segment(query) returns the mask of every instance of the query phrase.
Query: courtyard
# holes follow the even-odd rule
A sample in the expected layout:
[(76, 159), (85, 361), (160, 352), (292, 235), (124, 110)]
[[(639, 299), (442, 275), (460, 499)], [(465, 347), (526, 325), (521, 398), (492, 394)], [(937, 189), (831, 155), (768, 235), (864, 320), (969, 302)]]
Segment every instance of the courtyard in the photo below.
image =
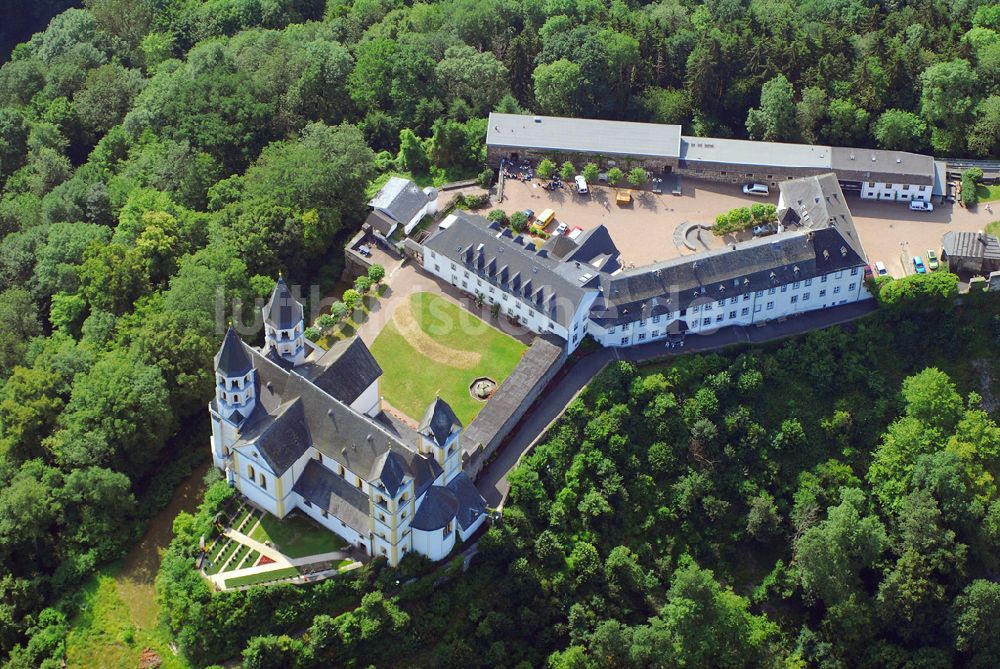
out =
[[(466, 427), (487, 402), (473, 396), (470, 387), (476, 379), (487, 378), (499, 385), (514, 369), (527, 347), (525, 343), (493, 327), (439, 292), (404, 292), (400, 298), (383, 303), (377, 322), (381, 325), (370, 344), (372, 353), (383, 370), (379, 389), (389, 406), (415, 425), (436, 395), (447, 401)], [(398, 275), (393, 281), (394, 290), (405, 283)]]
[[(682, 181), (682, 195), (656, 194), (649, 191), (634, 191), (633, 204), (622, 208), (614, 203), (614, 188), (602, 185), (590, 186), (591, 194), (580, 195), (571, 189), (548, 191), (542, 189), (539, 181), (527, 182), (509, 180), (505, 183), (502, 209), (509, 214), (519, 210), (529, 209), (538, 212), (550, 207), (557, 214), (550, 231), (559, 223), (585, 230), (604, 224), (620, 251), (625, 268), (638, 267), (695, 253), (683, 243), (682, 231), (691, 224), (711, 225), (718, 214), (760, 202), (778, 203), (778, 191), (773, 188), (768, 198), (743, 195), (740, 184), (725, 184), (684, 177)], [(906, 203), (864, 200), (853, 194), (846, 194), (857, 229), (870, 262), (882, 260), (892, 276), (899, 277), (914, 272), (910, 258), (914, 255), (925, 255), (928, 248), (940, 252), (942, 235), (949, 231), (981, 231), (997, 217), (986, 211), (985, 206), (969, 209), (948, 203), (936, 205), (933, 212), (910, 211)], [(720, 248), (732, 239), (719, 239), (707, 232), (701, 236), (708, 248)]]

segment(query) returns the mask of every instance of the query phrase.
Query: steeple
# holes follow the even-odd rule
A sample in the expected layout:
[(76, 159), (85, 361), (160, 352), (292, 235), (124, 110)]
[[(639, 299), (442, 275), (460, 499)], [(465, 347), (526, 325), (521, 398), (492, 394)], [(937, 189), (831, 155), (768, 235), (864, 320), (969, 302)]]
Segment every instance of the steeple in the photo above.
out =
[(234, 423), (238, 424), (253, 411), (256, 399), (254, 386), (255, 372), (244, 344), (231, 324), (220, 349), (215, 357), (216, 385), (216, 401), (219, 413), (226, 419)]
[(459, 438), (463, 426), (448, 403), (438, 396), (427, 408), (417, 430), (420, 436), (420, 451), (430, 455), (441, 465), (444, 471), (444, 483), (449, 482), (461, 469), (461, 452)]
[(280, 275), (268, 303), (262, 308), (265, 327), (265, 351), (274, 350), (279, 356), (295, 365), (302, 363), (306, 356), (304, 336), (303, 306), (295, 300), (283, 277)]

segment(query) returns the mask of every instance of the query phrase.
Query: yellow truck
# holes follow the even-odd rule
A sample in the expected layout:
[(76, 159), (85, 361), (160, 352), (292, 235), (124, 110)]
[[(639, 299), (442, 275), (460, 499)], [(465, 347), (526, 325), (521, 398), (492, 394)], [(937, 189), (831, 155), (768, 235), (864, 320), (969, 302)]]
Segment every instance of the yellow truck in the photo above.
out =
[(555, 214), (554, 210), (550, 209), (546, 209), (538, 215), (536, 220), (539, 227), (543, 228), (547, 227), (550, 222), (554, 219)]

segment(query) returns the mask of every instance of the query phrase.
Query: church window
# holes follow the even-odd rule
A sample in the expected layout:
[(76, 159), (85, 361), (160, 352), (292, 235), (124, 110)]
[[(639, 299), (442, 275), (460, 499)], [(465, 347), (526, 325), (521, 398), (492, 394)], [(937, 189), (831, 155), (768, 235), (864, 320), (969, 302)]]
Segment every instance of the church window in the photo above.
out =
[(341, 477), (345, 477), (345, 469), (343, 466), (338, 464), (338, 473)]
[(356, 486), (359, 490), (362, 489), (362, 481), (359, 476), (356, 481)]
[(446, 538), (451, 535), (451, 534), (453, 530), (453, 522), (451, 521), (450, 520), (444, 529), (444, 534), (442, 535)]
[(260, 485), (262, 489), (267, 490), (267, 480), (264, 475), (265, 474), (261, 473), (259, 478), (260, 482)]
[(256, 474), (253, 466), (252, 465), (248, 465), (248, 477), (252, 480), (256, 479)]

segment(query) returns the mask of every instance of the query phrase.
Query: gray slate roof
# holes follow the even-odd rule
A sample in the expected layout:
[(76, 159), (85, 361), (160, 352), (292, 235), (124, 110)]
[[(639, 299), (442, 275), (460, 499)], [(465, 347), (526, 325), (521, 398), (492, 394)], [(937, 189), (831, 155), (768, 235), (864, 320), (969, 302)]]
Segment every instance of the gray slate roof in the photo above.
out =
[(428, 193), (421, 189), (412, 181), (398, 177), (391, 177), (370, 202), (369, 206), (384, 213), (400, 224), (406, 224), (431, 200), (437, 198), (437, 192), (432, 189)]
[[(789, 209), (785, 231), (773, 236), (756, 238), (735, 246), (682, 257), (601, 278), (602, 294), (592, 307), (591, 317), (601, 325), (608, 326), (671, 313), (699, 304), (713, 302), (865, 264), (866, 260), (836, 177), (832, 174), (822, 177), (811, 177), (781, 183), (782, 199), (787, 199), (799, 210)], [(804, 204), (797, 205), (801, 195)]]
[(829, 170), (831, 163), (831, 148), (826, 146), (718, 138), (711, 138), (684, 136), (682, 140), (680, 158), (687, 163), (687, 167), (697, 167), (697, 163), (730, 165), (777, 167), (811, 168), (817, 170)]
[(245, 351), (242, 340), (231, 325), (224, 338), (223, 343), (214, 360), (216, 370), (224, 376), (229, 377), (244, 377), (252, 368), (250, 358)]
[[(243, 344), (257, 372), (257, 404), (240, 433), (240, 437), (235, 446), (257, 445), (268, 463), (279, 476), (312, 445), (327, 458), (332, 459), (368, 481), (377, 481), (381, 472), (378, 467), (381, 457), (389, 450), (402, 454), (417, 490), (428, 487), (440, 473), (440, 465), (413, 450), (412, 442), (383, 423), (357, 413), (292, 369), (286, 369), (276, 364), (258, 351)], [(266, 445), (259, 445), (256, 440), (277, 422), (282, 424), (274, 436), (283, 435), (283, 438), (265, 439)]]
[(453, 492), (458, 503), (458, 507), (456, 511), (456, 519), (463, 530), (471, 526), (480, 516), (486, 512), (486, 503), (472, 481), (464, 472), (460, 472), (445, 486)]
[(838, 179), (845, 181), (876, 181), (888, 183), (896, 182), (910, 185), (933, 185), (935, 176), (934, 160), (931, 156), (899, 151), (832, 147), (831, 167), (837, 174)]
[(301, 366), (295, 370), (311, 380), (314, 384), (340, 401), (349, 405), (353, 402), (382, 375), (383, 371), (360, 337), (337, 342), (314, 363)]
[(568, 327), (586, 294), (586, 288), (596, 285), (598, 270), (584, 265), (576, 267), (574, 263), (561, 263), (558, 259), (550, 257), (544, 248), (537, 251), (520, 236), (513, 238), (509, 229), (502, 229), (480, 217), (457, 211), (448, 227), (440, 228), (425, 241), (424, 246), (452, 261), (488, 282), (523, 300), (553, 320)]
[(943, 253), (948, 257), (1000, 260), (1000, 240), (995, 236), (973, 232), (957, 232), (951, 231), (944, 234), (942, 240)]
[(490, 113), (486, 141), (488, 146), (545, 151), (601, 154), (607, 156), (627, 156), (669, 158), (676, 159), (680, 154), (681, 126), (674, 125), (511, 114)]
[(458, 498), (455, 492), (447, 487), (434, 485), (428, 489), (422, 501), (411, 522), (411, 527), (416, 530), (433, 531), (442, 529), (451, 521), (455, 519), (459, 506)]
[(367, 536), (370, 529), (369, 516), (369, 500), (367, 495), (353, 486), (344, 479), (312, 458), (306, 465), (303, 472), (296, 481), (293, 490), (310, 503), (336, 517), (363, 536)]
[(462, 424), (448, 403), (438, 396), (428, 407), (418, 426), (418, 432), (432, 439), (439, 445), (443, 445), (453, 433), (462, 429)]
[(298, 323), (303, 320), (303, 309), (301, 304), (295, 300), (283, 278), (279, 276), (277, 283), (268, 302), (263, 309), (264, 321), (276, 329), (286, 330), (291, 329)]

